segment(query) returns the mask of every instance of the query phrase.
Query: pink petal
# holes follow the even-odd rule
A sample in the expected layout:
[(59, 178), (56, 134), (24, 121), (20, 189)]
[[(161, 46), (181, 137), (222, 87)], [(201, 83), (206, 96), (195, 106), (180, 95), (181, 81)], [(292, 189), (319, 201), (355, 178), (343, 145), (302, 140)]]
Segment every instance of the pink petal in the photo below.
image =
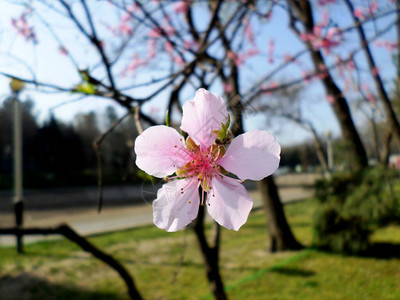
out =
[(272, 174), (278, 168), (280, 159), (280, 145), (276, 142), (275, 137), (266, 131), (252, 130), (252, 131), (239, 135), (233, 140), (226, 153), (217, 163), (228, 171), (243, 179), (259, 180)]
[(223, 98), (204, 89), (199, 89), (196, 93), (194, 99), (186, 102), (183, 106), (183, 113), (181, 129), (187, 133), (196, 143), (204, 148), (208, 148), (213, 143), (217, 137), (212, 131), (221, 129), (221, 122), (226, 122), (228, 114), (226, 104)]
[(153, 203), (153, 221), (156, 226), (170, 232), (178, 231), (195, 219), (198, 213), (199, 205), (198, 180), (194, 177), (189, 179), (175, 180), (164, 184), (157, 194), (157, 199)]
[(135, 139), (135, 148), (134, 150), (137, 156), (136, 161), (136, 165), (145, 172), (156, 177), (164, 177), (173, 173), (180, 167), (182, 167), (187, 161), (189, 159), (185, 152), (184, 143), (184, 139), (175, 129), (163, 125), (150, 127)]
[(216, 177), (212, 181), (212, 189), (208, 194), (207, 208), (210, 215), (217, 223), (229, 229), (238, 230), (246, 222), (252, 207), (253, 203), (246, 189), (238, 180), (225, 176), (221, 179)]

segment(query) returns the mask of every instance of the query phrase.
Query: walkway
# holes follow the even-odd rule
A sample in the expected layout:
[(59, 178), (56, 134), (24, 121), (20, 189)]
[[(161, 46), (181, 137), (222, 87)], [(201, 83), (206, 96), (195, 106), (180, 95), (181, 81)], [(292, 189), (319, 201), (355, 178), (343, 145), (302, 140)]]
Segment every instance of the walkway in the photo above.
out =
[[(152, 224), (152, 214), (151, 199), (153, 199), (158, 187), (154, 187), (150, 185), (135, 187), (111, 187), (105, 189), (104, 198), (104, 207), (101, 213), (97, 213), (96, 193), (98, 189), (88, 188), (76, 190), (70, 189), (61, 193), (57, 192), (44, 194), (30, 195), (29, 203), (26, 199), (26, 208), (24, 223), (24, 227), (46, 227), (53, 226), (63, 223), (67, 223), (79, 233), (85, 236), (131, 228)], [(294, 179), (287, 181), (288, 178), (278, 178), (278, 184), (283, 185), (279, 190), (281, 198), (284, 203), (306, 199), (313, 195), (313, 189), (300, 187)], [(0, 194), (1, 209), (0, 214), (0, 227), (9, 227), (13, 225), (12, 207), (9, 199), (7, 207)], [(261, 200), (259, 192), (250, 186), (250, 193), (254, 201), (254, 207), (261, 207)], [(12, 236), (0, 236), (0, 245), (13, 245), (16, 239)], [(23, 239), (27, 242), (48, 239), (52, 239), (56, 237), (28, 236)], [(284, 186), (283, 182), (289, 182), (294, 185)], [(36, 197), (41, 197), (42, 201), (33, 201)], [(67, 196), (68, 201), (64, 201), (63, 196)], [(308, 184), (303, 179), (301, 183)], [(79, 197), (86, 200), (79, 201)], [(134, 199), (132, 195), (137, 195)], [(122, 195), (129, 196), (124, 198)]]

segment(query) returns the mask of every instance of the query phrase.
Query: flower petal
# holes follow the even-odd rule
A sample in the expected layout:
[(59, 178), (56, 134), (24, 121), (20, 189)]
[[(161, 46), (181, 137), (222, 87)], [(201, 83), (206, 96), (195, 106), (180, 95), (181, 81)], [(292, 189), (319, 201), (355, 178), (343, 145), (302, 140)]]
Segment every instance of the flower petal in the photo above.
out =
[(152, 176), (159, 177), (164, 177), (173, 173), (180, 167), (182, 167), (189, 159), (185, 151), (184, 142), (183, 138), (175, 129), (163, 125), (159, 126), (154, 126), (150, 127), (137, 137), (135, 141), (136, 164), (141, 169)]
[(252, 208), (253, 202), (245, 187), (236, 179), (224, 176), (223, 178), (213, 178), (212, 183), (212, 190), (207, 194), (208, 211), (212, 218), (218, 223), (228, 229), (238, 230), (245, 223)]
[(253, 130), (238, 136), (233, 140), (224, 156), (217, 163), (230, 172), (242, 179), (259, 180), (270, 175), (275, 172), (279, 165), (280, 157), (280, 145), (276, 142), (275, 137), (266, 131)]
[(194, 99), (186, 102), (183, 106), (183, 112), (182, 123), (180, 128), (184, 131), (199, 145), (206, 149), (214, 142), (217, 137), (212, 131), (221, 129), (221, 123), (226, 122), (228, 114), (226, 104), (223, 98), (204, 89), (199, 89), (196, 93)]
[(195, 219), (198, 213), (199, 205), (198, 180), (194, 177), (189, 179), (175, 180), (164, 184), (157, 194), (157, 199), (153, 201), (153, 221), (156, 226), (170, 232), (178, 231)]

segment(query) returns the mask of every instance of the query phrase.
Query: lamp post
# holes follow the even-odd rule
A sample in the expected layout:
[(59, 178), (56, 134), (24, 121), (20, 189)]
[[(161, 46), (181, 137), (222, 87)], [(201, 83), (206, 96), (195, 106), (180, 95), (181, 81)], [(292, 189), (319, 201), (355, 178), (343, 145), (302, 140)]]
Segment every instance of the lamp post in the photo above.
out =
[[(13, 164), (14, 186), (14, 196), (13, 201), (16, 227), (18, 228), (22, 226), (23, 222), (23, 210), (24, 206), (23, 199), (23, 172), (22, 149), (22, 116), (21, 105), (17, 97), (24, 87), (24, 83), (16, 79), (12, 79), (10, 83), (10, 87), (12, 91), (13, 107)], [(23, 252), (23, 239), (22, 235), (16, 235), (16, 245), (18, 254)]]
[(332, 139), (332, 135), (330, 131), (329, 130), (326, 132), (327, 142), (327, 152), (328, 168), (331, 173), (333, 170), (333, 164), (334, 164), (333, 160), (333, 156)]

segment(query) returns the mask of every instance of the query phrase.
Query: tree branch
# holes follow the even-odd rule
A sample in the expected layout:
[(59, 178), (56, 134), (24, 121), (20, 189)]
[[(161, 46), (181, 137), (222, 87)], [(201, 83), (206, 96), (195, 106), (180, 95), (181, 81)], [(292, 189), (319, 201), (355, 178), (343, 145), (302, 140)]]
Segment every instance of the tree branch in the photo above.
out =
[(69, 226), (65, 224), (52, 228), (0, 228), (0, 235), (61, 235), (79, 246), (83, 250), (90, 253), (95, 257), (103, 262), (116, 271), (123, 281), (124, 281), (131, 299), (140, 300), (142, 297), (137, 289), (135, 285), (134, 280), (126, 268), (117, 260), (112, 256), (102, 251), (86, 239), (81, 236)]

